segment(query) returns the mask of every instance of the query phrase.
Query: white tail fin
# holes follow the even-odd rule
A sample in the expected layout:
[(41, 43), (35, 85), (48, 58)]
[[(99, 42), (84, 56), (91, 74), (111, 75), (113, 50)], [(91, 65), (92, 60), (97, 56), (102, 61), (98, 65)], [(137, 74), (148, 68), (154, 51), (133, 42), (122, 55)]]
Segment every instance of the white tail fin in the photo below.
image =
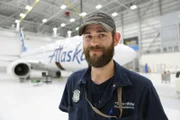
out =
[(27, 47), (25, 45), (24, 40), (24, 36), (22, 28), (20, 30), (20, 34), (21, 46), (21, 52), (23, 52), (27, 51)]

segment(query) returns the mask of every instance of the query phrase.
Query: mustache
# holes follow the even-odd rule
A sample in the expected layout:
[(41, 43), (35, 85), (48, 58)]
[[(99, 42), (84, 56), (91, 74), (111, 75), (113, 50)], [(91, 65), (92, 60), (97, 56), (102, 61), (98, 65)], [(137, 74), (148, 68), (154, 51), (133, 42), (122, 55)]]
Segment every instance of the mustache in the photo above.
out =
[(89, 49), (90, 50), (103, 50), (104, 48), (98, 45), (94, 46), (90, 46)]

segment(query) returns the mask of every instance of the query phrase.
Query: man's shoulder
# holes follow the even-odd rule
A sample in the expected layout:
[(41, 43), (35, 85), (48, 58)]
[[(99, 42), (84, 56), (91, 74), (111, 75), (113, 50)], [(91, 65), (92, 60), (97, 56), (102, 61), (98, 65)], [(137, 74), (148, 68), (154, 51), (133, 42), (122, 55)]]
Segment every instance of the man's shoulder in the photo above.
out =
[(152, 86), (152, 84), (151, 80), (144, 76), (140, 74), (133, 71), (129, 70), (125, 68), (124, 69), (124, 70), (132, 84), (136, 85), (147, 86), (145, 87)]
[(78, 76), (78, 77), (83, 75), (87, 70), (87, 68), (83, 68), (85, 69), (81, 69), (74, 72), (69, 76), (71, 76), (75, 77)]
[(81, 69), (72, 73), (68, 78), (68, 81), (73, 81), (71, 80), (76, 81), (80, 80), (80, 79), (87, 70), (87, 68), (83, 68), (85, 69)]

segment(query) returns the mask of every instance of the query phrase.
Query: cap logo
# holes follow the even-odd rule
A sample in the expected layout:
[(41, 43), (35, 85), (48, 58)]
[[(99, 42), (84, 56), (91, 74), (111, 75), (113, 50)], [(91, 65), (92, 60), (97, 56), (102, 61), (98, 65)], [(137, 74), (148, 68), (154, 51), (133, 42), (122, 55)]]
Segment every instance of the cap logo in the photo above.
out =
[(80, 98), (80, 91), (78, 90), (74, 90), (73, 93), (73, 97), (72, 98), (73, 102), (78, 102)]

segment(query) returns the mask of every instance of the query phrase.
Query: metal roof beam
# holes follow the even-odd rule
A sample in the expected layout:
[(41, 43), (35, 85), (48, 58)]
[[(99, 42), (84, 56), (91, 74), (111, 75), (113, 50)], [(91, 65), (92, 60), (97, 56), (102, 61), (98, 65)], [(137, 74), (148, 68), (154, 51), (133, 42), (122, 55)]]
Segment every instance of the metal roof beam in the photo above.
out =
[(130, 10), (131, 9), (124, 4), (117, 0), (116, 0), (121, 6), (125, 7), (125, 8)]
[[(24, 23), (31, 24), (39, 25), (39, 23), (32, 22), (30, 21), (24, 20)], [(14, 18), (10, 18), (12, 17), (8, 18), (8, 16), (0, 15), (0, 16), (6, 18), (4, 19), (9, 18), (6, 20), (13, 21), (14, 21)], [(42, 26), (50, 29), (52, 27), (46, 26), (48, 25), (44, 25)]]
[[(42, 2), (44, 4), (51, 6), (51, 7), (55, 7), (60, 9), (60, 6), (53, 4), (50, 3), (46, 1), (42, 0), (39, 1)], [(77, 14), (73, 11), (65, 9), (67, 10), (65, 11), (68, 11), (74, 14)]]
[[(27, 10), (23, 7), (19, 7), (15, 5), (10, 4), (0, 1), (0, 3), (14, 7), (20, 9), (18, 8), (25, 10)], [(45, 15), (49, 17), (50, 16), (52, 15), (47, 14), (49, 15), (39, 12), (38, 12), (34, 10), (30, 11), (33, 13), (40, 14), (44, 16)], [(66, 21), (68, 20), (62, 18), (61, 19), (61, 20)], [(68, 21), (68, 22), (69, 22), (70, 21)]]
[(3, 20), (0, 22), (0, 25), (6, 21), (7, 20), (13, 17), (16, 13), (16, 12), (11, 15), (7, 17)]
[[(53, 15), (49, 18), (46, 20), (48, 21), (52, 19), (65, 10), (59, 10), (58, 12)], [(39, 26), (39, 29), (43, 24), (45, 23), (41, 23)], [(74, 4), (79, 1), (77, 0), (72, 4)]]

